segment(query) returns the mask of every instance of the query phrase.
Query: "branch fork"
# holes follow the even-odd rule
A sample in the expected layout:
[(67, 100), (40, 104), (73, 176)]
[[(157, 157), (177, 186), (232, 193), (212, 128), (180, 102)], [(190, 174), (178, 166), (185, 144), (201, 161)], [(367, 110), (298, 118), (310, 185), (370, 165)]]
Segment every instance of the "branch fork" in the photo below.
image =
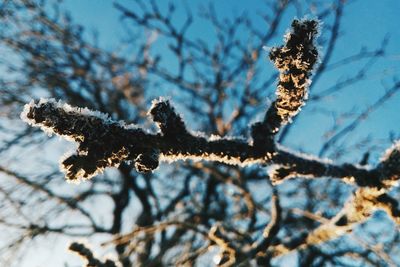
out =
[(337, 165), (327, 160), (291, 151), (275, 143), (274, 138), (282, 126), (288, 123), (299, 112), (307, 97), (311, 74), (318, 60), (318, 51), (316, 47), (315, 40), (319, 33), (318, 20), (293, 20), (292, 30), (285, 35), (285, 43), (282, 47), (271, 48), (270, 57), (280, 74), (276, 93), (277, 97), (267, 111), (264, 120), (251, 126), (251, 140), (246, 141), (241, 138), (205, 137), (190, 132), (180, 116), (168, 100), (162, 98), (154, 100), (148, 114), (159, 128), (159, 133), (151, 133), (135, 125), (130, 125), (112, 120), (108, 115), (85, 108), (75, 108), (54, 99), (43, 99), (26, 105), (21, 116), (26, 122), (47, 132), (56, 134), (78, 143), (78, 148), (75, 154), (68, 157), (61, 162), (62, 169), (66, 172), (66, 178), (71, 181), (91, 178), (109, 167), (117, 167), (123, 161), (133, 162), (137, 171), (146, 172), (156, 170), (160, 161), (193, 160), (207, 160), (243, 166), (257, 164), (274, 165), (269, 174), (272, 181), (278, 183), (297, 176), (314, 178), (323, 177), (335, 177), (362, 187), (389, 188), (397, 184), (400, 177), (400, 143), (398, 142), (386, 152), (380, 163), (374, 168), (368, 168), (354, 164)]

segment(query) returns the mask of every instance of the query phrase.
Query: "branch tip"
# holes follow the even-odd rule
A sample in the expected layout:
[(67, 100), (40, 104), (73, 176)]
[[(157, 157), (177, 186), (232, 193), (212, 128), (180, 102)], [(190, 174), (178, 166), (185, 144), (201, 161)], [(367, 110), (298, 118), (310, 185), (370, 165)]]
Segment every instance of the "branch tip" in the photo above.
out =
[(170, 103), (170, 101), (163, 98), (157, 100), (153, 100), (152, 105), (148, 113), (152, 116), (153, 121), (156, 122), (161, 131), (163, 135), (170, 137), (174, 137), (187, 134), (186, 128), (181, 116), (176, 113), (174, 107)]

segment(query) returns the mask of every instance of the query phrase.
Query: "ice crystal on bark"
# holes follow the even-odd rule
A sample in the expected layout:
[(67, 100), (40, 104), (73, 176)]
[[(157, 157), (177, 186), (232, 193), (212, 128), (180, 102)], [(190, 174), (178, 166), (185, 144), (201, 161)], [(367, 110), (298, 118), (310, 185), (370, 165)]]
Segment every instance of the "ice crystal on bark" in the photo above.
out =
[(383, 184), (384, 183), (389, 186), (398, 186), (400, 177), (400, 140), (397, 140), (390, 148), (386, 150), (381, 159), (381, 162), (378, 167), (381, 171), (383, 180)]
[(39, 127), (49, 133), (53, 133), (65, 137), (78, 143), (77, 153), (70, 156), (61, 162), (62, 170), (66, 172), (66, 176), (68, 180), (88, 179), (102, 171), (107, 167), (117, 166), (130, 155), (128, 149), (124, 146), (124, 142), (118, 138), (117, 134), (123, 129), (127, 131), (142, 131), (135, 129), (125, 128), (118, 122), (113, 121), (105, 114), (84, 108), (75, 108), (54, 99), (41, 99), (38, 103), (32, 102), (25, 106), (24, 110), (21, 117), (31, 125)]
[(274, 47), (270, 49), (269, 56), (280, 73), (276, 93), (277, 98), (271, 105), (267, 111), (263, 121), (252, 124), (251, 133), (255, 146), (260, 148), (260, 150), (274, 150), (274, 137), (283, 125), (287, 124), (300, 110), (305, 103), (308, 93), (308, 88), (311, 82), (310, 78), (313, 69), (318, 59), (318, 50), (315, 43), (315, 40), (319, 33), (319, 24), (317, 20), (293, 20), (291, 31), (286, 34), (285, 39), (285, 45), (278, 47)]
[(161, 131), (163, 135), (170, 137), (176, 137), (180, 135), (184, 135), (188, 133), (181, 117), (176, 113), (174, 108), (171, 105), (169, 100), (162, 98), (157, 100), (153, 100), (151, 108), (150, 107), (149, 113), (152, 117), (153, 121), (156, 122)]
[(104, 261), (99, 260), (93, 253), (91, 249), (85, 244), (84, 243), (72, 242), (74, 243), (70, 244), (69, 249), (72, 252), (77, 253), (80, 257), (86, 261), (86, 262), (85, 266), (90, 267), (117, 267), (117, 265), (113, 260), (107, 259)]
[(385, 190), (396, 184), (400, 178), (400, 146), (398, 142), (386, 152), (380, 163), (375, 168), (349, 164), (336, 165), (331, 161), (296, 152), (276, 144), (274, 138), (279, 129), (298, 113), (305, 101), (312, 71), (318, 59), (318, 51), (315, 44), (315, 40), (318, 33), (318, 20), (293, 20), (292, 29), (285, 37), (285, 45), (270, 49), (270, 58), (280, 72), (279, 80), (276, 93), (277, 97), (268, 110), (263, 121), (253, 124), (251, 130), (252, 141), (241, 138), (212, 136), (208, 137), (204, 134), (193, 133), (187, 129), (183, 120), (168, 100), (161, 98), (153, 102), (148, 114), (161, 130), (157, 134), (152, 134), (136, 126), (114, 121), (106, 114), (84, 108), (77, 108), (53, 99), (41, 99), (36, 103), (32, 101), (24, 107), (21, 118), (31, 125), (39, 127), (49, 134), (56, 134), (78, 143), (77, 151), (63, 160), (61, 164), (68, 180), (77, 180), (94, 176), (108, 167), (116, 167), (123, 161), (132, 162), (138, 172), (147, 172), (158, 168), (160, 160), (172, 161), (181, 160), (206, 160), (238, 165), (269, 164), (270, 179), (275, 183), (283, 182), (287, 179), (298, 176), (311, 178), (324, 177), (335, 177), (359, 186)]
[(278, 115), (281, 117), (282, 121), (287, 121), (292, 117), (298, 113), (308, 94), (308, 88), (311, 82), (309, 78), (318, 58), (318, 51), (315, 42), (315, 38), (318, 34), (319, 25), (317, 20), (294, 20), (292, 23), (292, 31), (285, 36), (286, 45), (272, 48), (269, 55), (276, 67), (280, 72), (278, 87), (276, 92), (277, 96), (276, 105)]

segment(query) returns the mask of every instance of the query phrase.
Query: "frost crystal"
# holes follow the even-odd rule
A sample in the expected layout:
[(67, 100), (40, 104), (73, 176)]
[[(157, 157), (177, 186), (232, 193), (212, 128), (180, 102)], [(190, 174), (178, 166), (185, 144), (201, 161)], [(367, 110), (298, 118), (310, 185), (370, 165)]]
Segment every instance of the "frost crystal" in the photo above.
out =
[(263, 121), (253, 124), (251, 128), (252, 142), (241, 138), (227, 136), (223, 137), (215, 136), (208, 137), (202, 133), (193, 133), (186, 128), (185, 124), (168, 99), (160, 98), (153, 102), (148, 114), (159, 127), (160, 132), (156, 134), (149, 133), (135, 125), (127, 125), (123, 122), (114, 121), (106, 114), (84, 108), (77, 108), (53, 99), (41, 99), (36, 103), (32, 101), (24, 107), (21, 118), (32, 126), (39, 127), (49, 134), (56, 134), (78, 143), (78, 147), (75, 153), (63, 159), (61, 165), (69, 181), (89, 178), (101, 172), (108, 167), (117, 167), (121, 162), (132, 163), (138, 172), (146, 172), (154, 170), (159, 166), (159, 161), (194, 160), (212, 161), (243, 166), (256, 164), (273, 165), (269, 169), (270, 178), (276, 183), (298, 176), (311, 178), (324, 177), (336, 177), (359, 186), (385, 190), (397, 184), (400, 179), (400, 141), (387, 151), (378, 166), (374, 168), (352, 164), (335, 165), (331, 161), (292, 151), (275, 143), (274, 139), (280, 128), (299, 112), (306, 99), (312, 71), (318, 59), (318, 51), (315, 44), (315, 39), (318, 34), (318, 20), (293, 20), (292, 30), (285, 35), (285, 46), (270, 48), (270, 58), (280, 72), (279, 81), (276, 92), (277, 98), (268, 109)]
[(172, 106), (171, 107), (170, 101), (163, 98), (158, 99), (160, 100), (153, 100), (149, 113), (157, 124), (164, 136), (169, 136), (167, 137), (175, 138), (180, 135), (186, 135), (187, 131), (183, 121), (181, 117), (177, 114)]
[(303, 105), (308, 93), (307, 90), (311, 82), (309, 77), (318, 58), (318, 51), (315, 44), (315, 38), (318, 34), (318, 20), (294, 20), (292, 24), (292, 31), (285, 35), (285, 45), (281, 47), (276, 47), (272, 49), (269, 55), (277, 68), (280, 72), (278, 87), (276, 92), (277, 98), (275, 105), (277, 109), (277, 113), (281, 118), (283, 122), (287, 122), (291, 117), (295, 116)]
[(382, 182), (388, 186), (398, 186), (398, 183), (400, 179), (400, 140), (397, 140), (390, 148), (386, 150), (381, 159), (381, 161), (378, 167), (381, 171), (381, 176)]
[(269, 54), (270, 59), (274, 64), (280, 73), (276, 93), (277, 97), (268, 110), (265, 116), (264, 121), (253, 124), (251, 129), (251, 133), (255, 146), (260, 148), (260, 150), (273, 150), (274, 144), (273, 139), (282, 126), (290, 122), (292, 117), (296, 115), (304, 104), (308, 96), (308, 88), (311, 83), (310, 77), (313, 69), (318, 59), (318, 50), (314, 41), (318, 35), (319, 24), (317, 20), (294, 20), (292, 24), (292, 30), (285, 35), (285, 45), (271, 48)]
[(77, 142), (79, 145), (77, 153), (66, 158), (61, 162), (62, 168), (65, 172), (68, 180), (72, 180), (87, 179), (103, 171), (106, 167), (117, 166), (130, 155), (129, 150), (124, 146), (123, 141), (118, 139), (118, 134), (124, 130), (128, 132), (142, 132), (131, 127), (126, 127), (120, 123), (112, 121), (109, 116), (103, 113), (90, 110), (86, 108), (76, 108), (69, 105), (53, 99), (40, 99), (38, 103), (32, 102), (25, 106), (21, 116), (26, 121), (32, 126), (39, 127), (46, 132), (56, 134), (73, 141)]

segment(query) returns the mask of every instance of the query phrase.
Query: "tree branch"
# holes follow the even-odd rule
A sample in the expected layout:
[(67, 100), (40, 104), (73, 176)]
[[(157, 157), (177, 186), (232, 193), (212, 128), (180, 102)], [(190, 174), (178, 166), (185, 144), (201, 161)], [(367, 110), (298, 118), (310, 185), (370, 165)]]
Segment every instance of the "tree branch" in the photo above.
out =
[(89, 267), (115, 267), (117, 266), (115, 262), (111, 260), (107, 259), (104, 263), (95, 257), (92, 251), (83, 244), (81, 243), (74, 242), (69, 246), (69, 250), (78, 254), (84, 259), (87, 261), (86, 265), (84, 266)]
[(160, 129), (160, 133), (152, 134), (136, 126), (114, 121), (105, 114), (87, 109), (75, 108), (52, 99), (48, 100), (42, 99), (37, 103), (33, 101), (25, 107), (21, 117), (30, 124), (52, 133), (71, 139), (79, 144), (76, 154), (64, 159), (61, 164), (69, 181), (92, 177), (106, 168), (118, 166), (122, 161), (133, 161), (138, 172), (152, 171), (157, 168), (160, 160), (168, 161), (185, 160), (200, 160), (215, 161), (233, 165), (276, 164), (275, 168), (269, 173), (273, 182), (281, 182), (291, 177), (302, 176), (314, 178), (326, 176), (340, 178), (363, 187), (387, 188), (396, 184), (400, 177), (400, 169), (396, 165), (400, 159), (399, 147), (398, 143), (390, 150), (380, 164), (373, 169), (351, 164), (336, 165), (325, 160), (293, 152), (283, 147), (276, 146), (273, 139), (279, 128), (298, 113), (306, 98), (311, 72), (317, 60), (318, 53), (314, 43), (315, 37), (318, 33), (318, 22), (314, 20), (293, 20), (292, 31), (285, 36), (286, 46), (271, 49), (270, 57), (281, 72), (277, 92), (277, 99), (267, 112), (264, 121), (253, 125), (252, 130), (253, 142), (239, 138), (205, 137), (190, 133), (181, 118), (175, 111), (168, 100), (163, 99), (155, 100), (148, 113)]
[(318, 33), (318, 21), (314, 20), (292, 21), (292, 31), (285, 35), (285, 46), (272, 48), (269, 55), (270, 59), (274, 62), (275, 66), (280, 72), (278, 86), (276, 92), (277, 98), (271, 105), (266, 114), (263, 122), (256, 123), (252, 127), (252, 136), (256, 145), (264, 147), (272, 144), (274, 135), (279, 131), (280, 127), (288, 123), (292, 117), (296, 115), (304, 104), (308, 94), (308, 88), (311, 82), (309, 78), (316, 62), (318, 58), (318, 51), (315, 44), (315, 40)]

